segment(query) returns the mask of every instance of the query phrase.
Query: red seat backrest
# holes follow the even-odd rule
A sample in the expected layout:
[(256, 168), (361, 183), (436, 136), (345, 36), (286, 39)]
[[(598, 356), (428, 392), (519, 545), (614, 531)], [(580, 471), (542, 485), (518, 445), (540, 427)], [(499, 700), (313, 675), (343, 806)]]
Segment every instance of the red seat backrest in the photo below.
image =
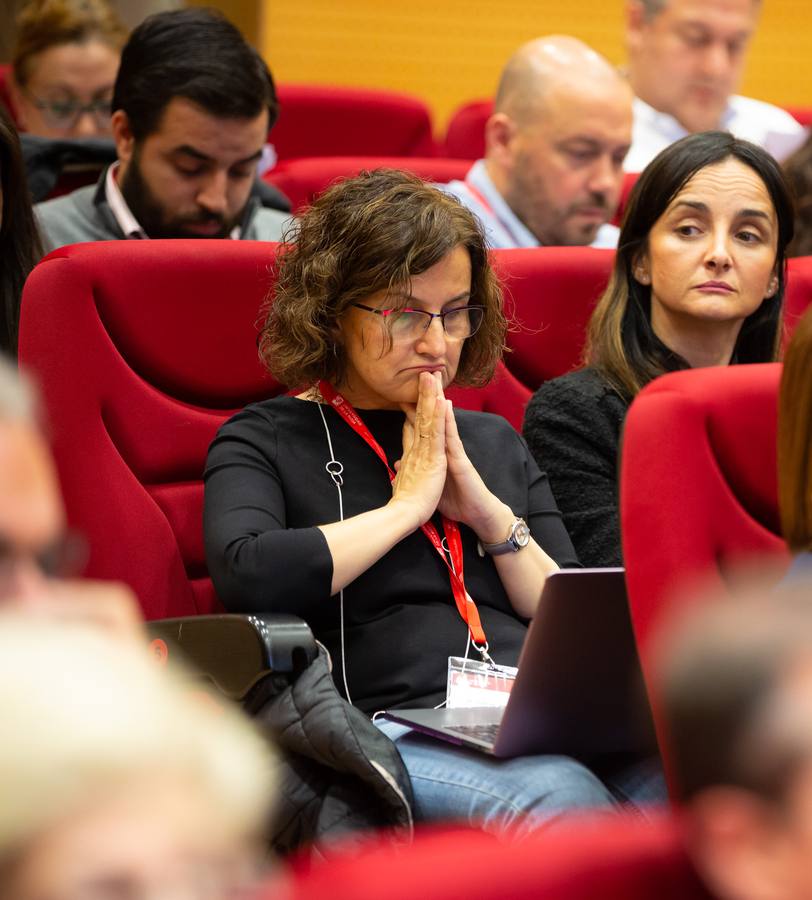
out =
[[(285, 882), (285, 896), (292, 900), (313, 900), (327, 896), (334, 900), (371, 900), (384, 896), (392, 900), (468, 900), (472, 897), (487, 897), (496, 900), (644, 900), (709, 900), (684, 851), (676, 825), (665, 817), (648, 822), (613, 816), (596, 821), (589, 820), (514, 842), (500, 841), (483, 832), (466, 831), (419, 834), (411, 847), (376, 849), (331, 860)], [(257, 900), (278, 896), (278, 884), (272, 884)]]
[(617, 209), (611, 221), (616, 225), (620, 225), (627, 206), (631, 192), (639, 177), (639, 173), (633, 172), (625, 172), (623, 176), (623, 180), (621, 188), (621, 193)]
[(384, 167), (409, 171), (428, 181), (442, 183), (463, 178), (472, 164), (467, 160), (453, 160), (440, 157), (366, 156), (335, 156), (295, 159), (281, 162), (264, 176), (264, 180), (281, 190), (289, 198), (294, 213), (298, 212), (332, 184), (345, 178), (352, 177), (363, 171)]
[(795, 257), (788, 261), (788, 267), (785, 298), (785, 335), (786, 341), (790, 338), (798, 322), (812, 302), (812, 257)]
[(667, 374), (648, 385), (632, 403), (625, 422), (620, 465), (620, 508), (623, 551), (632, 615), (645, 672), (651, 635), (679, 590), (701, 579), (710, 588), (725, 589), (736, 563), (771, 557), (779, 564), (789, 558), (781, 534), (777, 498), (776, 427), (780, 363), (706, 368)]
[[(270, 286), (277, 244), (260, 242), (171, 240), (167, 241), (118, 241), (72, 245), (52, 252), (34, 269), (25, 287), (21, 314), (20, 360), (40, 383), (70, 523), (86, 535), (91, 548), (88, 576), (126, 581), (136, 592), (149, 619), (215, 611), (220, 608), (206, 570), (202, 534), (202, 475), (208, 447), (222, 421), (244, 405), (286, 390), (266, 373), (257, 358), (257, 322), (260, 305)], [(482, 390), (451, 390), (450, 395), (460, 407), (504, 413), (519, 428), (527, 392), (502, 369), (492, 384)]]
[(408, 95), (384, 90), (326, 85), (279, 84), (277, 88), (280, 105), (280, 117), (269, 135), (280, 160), (309, 156), (355, 156), (363, 154), (379, 156), (434, 156), (436, 151), (429, 108), (422, 100)]
[(812, 107), (808, 106), (787, 106), (789, 107), (784, 107), (800, 124), (806, 127), (812, 126)]
[(483, 158), (485, 153), (485, 125), (493, 110), (493, 99), (471, 101), (458, 108), (452, 115), (447, 126), (444, 142), (444, 154), (449, 157), (473, 160)]
[(497, 250), (492, 252), (492, 260), (505, 288), (507, 313), (515, 322), (506, 339), (511, 350), (505, 357), (505, 365), (530, 391), (535, 391), (543, 382), (577, 368), (581, 363), (588, 321), (597, 301), (607, 284), (614, 259), (614, 251), (579, 247), (543, 247), (545, 248)]
[(25, 287), (21, 314), (20, 360), (36, 376), (44, 396), (55, 455), (71, 524), (87, 536), (91, 549), (87, 574), (93, 577), (122, 579), (134, 587), (148, 619), (217, 611), (218, 604), (206, 572), (202, 536), (202, 474), (208, 445), (225, 417), (246, 403), (284, 390), (265, 373), (257, 359), (255, 323), (260, 303), (269, 285), (275, 245), (257, 242), (179, 241), (118, 241), (68, 246), (51, 253), (35, 268)]
[(490, 383), (483, 388), (468, 388), (452, 387), (447, 391), (447, 395), (455, 405), (465, 409), (493, 413), (503, 416), (519, 433), (521, 431), (525, 408), (532, 392), (511, 374), (504, 364), (500, 363)]

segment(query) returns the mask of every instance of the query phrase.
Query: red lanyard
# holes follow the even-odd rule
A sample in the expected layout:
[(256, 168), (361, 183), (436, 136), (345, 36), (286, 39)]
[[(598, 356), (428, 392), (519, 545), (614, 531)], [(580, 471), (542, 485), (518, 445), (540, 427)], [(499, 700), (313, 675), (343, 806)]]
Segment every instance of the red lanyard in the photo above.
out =
[[(421, 528), (443, 560), (448, 569), (454, 599), (460, 615), (468, 627), (474, 645), (481, 652), (487, 653), (488, 646), (476, 605), (465, 589), (463, 577), (463, 558), (461, 538), (458, 523), (442, 515), (442, 523), (451, 563), (446, 555), (438, 530), (431, 521), (424, 523)], [(395, 481), (396, 473), (389, 465), (384, 451), (350, 403), (344, 398), (327, 381), (319, 381), (319, 389), (323, 398), (366, 443), (376, 454), (386, 467), (391, 481)]]
[(485, 210), (487, 214), (493, 216), (499, 224), (505, 231), (513, 242), (516, 247), (523, 247), (523, 241), (514, 232), (510, 225), (501, 218), (496, 212), (485, 196), (472, 184), (470, 180), (466, 177), (464, 184), (470, 193), (474, 198)]

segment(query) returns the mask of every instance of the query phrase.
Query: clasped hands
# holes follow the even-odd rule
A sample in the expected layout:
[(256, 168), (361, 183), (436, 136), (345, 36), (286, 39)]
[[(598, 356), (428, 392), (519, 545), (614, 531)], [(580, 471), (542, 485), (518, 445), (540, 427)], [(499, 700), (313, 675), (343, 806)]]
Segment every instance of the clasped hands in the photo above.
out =
[(398, 474), (393, 485), (393, 503), (414, 515), (414, 528), (429, 520), (437, 509), (448, 518), (464, 523), (473, 529), (482, 542), (491, 543), (504, 540), (514, 517), (511, 509), (490, 492), (468, 457), (459, 435), (451, 401), (444, 397), (440, 373), (420, 372), (417, 404), (400, 404), (406, 416), (403, 431), (403, 455), (395, 465)]

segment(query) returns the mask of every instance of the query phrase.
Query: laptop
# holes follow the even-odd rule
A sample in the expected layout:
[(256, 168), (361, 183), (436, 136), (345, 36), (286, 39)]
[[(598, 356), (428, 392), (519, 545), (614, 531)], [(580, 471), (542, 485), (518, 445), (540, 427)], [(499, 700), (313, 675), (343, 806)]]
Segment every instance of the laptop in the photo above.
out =
[[(590, 758), (612, 754), (648, 754), (656, 748), (653, 725), (644, 687), (628, 606), (623, 568), (560, 570), (547, 577), (537, 612), (531, 623), (520, 655), (518, 672), (506, 706), (444, 709), (397, 709), (384, 712), (384, 717), (440, 739), (502, 757), (550, 753)], [(492, 648), (498, 662), (498, 648)]]

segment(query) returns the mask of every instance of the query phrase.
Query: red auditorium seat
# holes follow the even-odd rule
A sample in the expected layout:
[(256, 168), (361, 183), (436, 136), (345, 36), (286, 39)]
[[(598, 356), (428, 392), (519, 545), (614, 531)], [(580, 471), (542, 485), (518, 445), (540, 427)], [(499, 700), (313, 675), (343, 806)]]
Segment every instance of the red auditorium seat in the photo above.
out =
[(785, 337), (787, 341), (791, 336), (798, 322), (812, 302), (812, 257), (797, 257), (789, 260), (785, 298)]
[(309, 156), (340, 156), (365, 154), (379, 156), (434, 156), (436, 151), (429, 108), (422, 100), (405, 94), (375, 89), (318, 85), (280, 84), (277, 90), (280, 103), (280, 116), (270, 136), (280, 160)]
[(465, 104), (456, 110), (451, 117), (448, 124), (444, 141), (444, 152), (447, 157), (475, 160), (483, 157), (485, 149), (485, 125), (493, 110), (493, 103), (492, 99), (472, 101)]
[(632, 190), (640, 174), (628, 172), (624, 174), (618, 207), (611, 221), (616, 225), (620, 225)]
[(801, 125), (808, 127), (812, 126), (812, 107), (806, 106), (792, 106), (790, 107), (785, 107), (786, 111), (790, 113)]
[(275, 245), (250, 242), (178, 241), (116, 241), (74, 245), (54, 251), (34, 269), (25, 287), (21, 313), (20, 360), (36, 377), (43, 391), (54, 451), (71, 524), (87, 536), (91, 550), (87, 574), (92, 577), (122, 579), (133, 587), (148, 619), (219, 611), (219, 606), (205, 568), (202, 534), (202, 473), (208, 445), (224, 418), (244, 404), (285, 390), (265, 373), (257, 360), (255, 321), (260, 300), (268, 286)]
[(758, 559), (773, 561), (780, 571), (789, 559), (781, 534), (777, 498), (776, 445), (777, 399), (781, 368), (780, 363), (696, 369), (664, 375), (647, 386), (632, 403), (625, 423), (620, 468), (620, 510), (624, 560), (633, 620), (645, 672), (652, 633), (678, 592), (700, 580), (710, 588), (726, 589), (735, 564)]
[(289, 199), (294, 213), (298, 212), (334, 182), (356, 175), (361, 171), (384, 167), (407, 170), (428, 181), (443, 183), (456, 179), (463, 179), (471, 164), (469, 160), (453, 160), (440, 157), (366, 156), (336, 156), (295, 159), (281, 162), (264, 176), (264, 180), (281, 190)]
[(465, 409), (493, 413), (501, 415), (510, 422), (517, 431), (521, 432), (525, 408), (532, 392), (510, 373), (502, 363), (500, 363), (492, 380), (485, 388), (468, 388), (452, 387), (446, 393), (455, 406)]
[(534, 392), (544, 381), (566, 373), (580, 366), (588, 321), (597, 300), (607, 284), (614, 260), (614, 251), (579, 247), (544, 248), (497, 250), (492, 252), (492, 260), (506, 290), (506, 311), (515, 324), (508, 334), (509, 353), (505, 357), (505, 365), (522, 384)]
[[(270, 285), (276, 245), (260, 242), (170, 240), (166, 241), (118, 241), (72, 245), (52, 252), (35, 268), (26, 285), (21, 309), (20, 362), (35, 375), (43, 392), (53, 446), (71, 524), (87, 536), (91, 549), (87, 574), (92, 577), (123, 580), (133, 587), (148, 619), (183, 616), (220, 610), (206, 570), (202, 534), (202, 474), (208, 446), (223, 420), (243, 405), (285, 391), (259, 364), (256, 345), (258, 308)], [(460, 407), (505, 413), (518, 429), (527, 392), (502, 369), (491, 386), (480, 390), (451, 390), (450, 395)]]
[(683, 849), (677, 825), (667, 818), (647, 822), (626, 818), (613, 817), (595, 821), (588, 820), (548, 833), (541, 833), (514, 843), (506, 843), (481, 832), (462, 831), (419, 835), (411, 847), (397, 849), (375, 849), (336, 858), (281, 883), (272, 882), (255, 900), (270, 900), (282, 893), (289, 900), (375, 900), (384, 896), (392, 900), (466, 900), (478, 896), (501, 900), (645, 900), (710, 900)]

